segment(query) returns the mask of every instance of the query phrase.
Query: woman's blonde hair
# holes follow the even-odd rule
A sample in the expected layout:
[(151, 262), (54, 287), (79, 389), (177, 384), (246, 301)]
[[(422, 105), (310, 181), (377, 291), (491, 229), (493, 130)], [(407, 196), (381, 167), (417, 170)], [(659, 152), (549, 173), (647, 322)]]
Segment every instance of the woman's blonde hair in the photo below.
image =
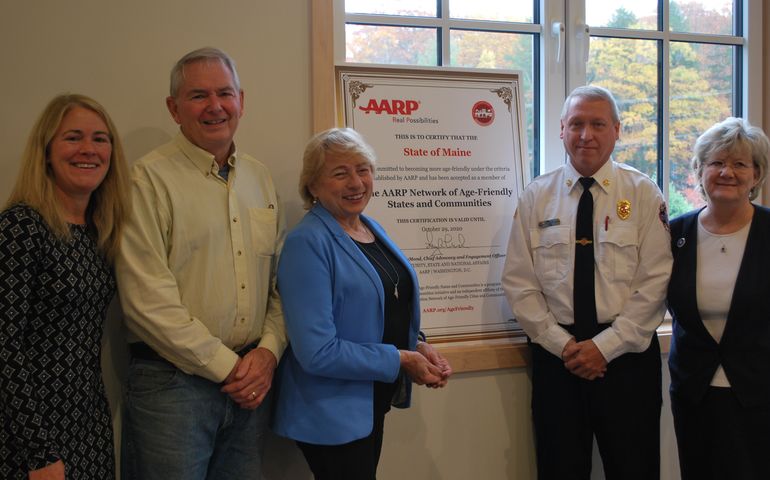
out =
[(72, 237), (55, 195), (55, 180), (47, 158), (50, 143), (67, 112), (74, 107), (81, 107), (97, 114), (107, 126), (112, 148), (109, 168), (103, 181), (91, 195), (86, 213), (86, 221), (96, 232), (98, 248), (109, 261), (113, 260), (118, 252), (121, 233), (129, 208), (128, 168), (116, 127), (103, 107), (96, 101), (84, 95), (72, 94), (61, 94), (50, 101), (38, 118), (31, 131), (22, 157), (20, 170), (5, 208), (18, 204), (25, 204), (37, 211), (55, 235), (66, 242)]
[(303, 200), (304, 209), (310, 209), (315, 202), (315, 198), (310, 191), (310, 187), (318, 178), (328, 155), (343, 157), (355, 156), (364, 160), (372, 167), (372, 174), (374, 170), (376, 157), (372, 147), (368, 145), (360, 134), (351, 128), (333, 128), (315, 135), (306, 146), (303, 157), (303, 165), (299, 181), (299, 193)]

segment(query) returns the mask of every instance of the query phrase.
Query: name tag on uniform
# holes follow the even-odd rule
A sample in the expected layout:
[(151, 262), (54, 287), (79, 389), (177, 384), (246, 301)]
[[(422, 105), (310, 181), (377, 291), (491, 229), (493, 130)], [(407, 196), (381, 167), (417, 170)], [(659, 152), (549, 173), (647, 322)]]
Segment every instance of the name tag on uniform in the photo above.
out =
[(552, 219), (550, 219), (539, 222), (538, 225), (539, 228), (545, 228), (553, 226), (560, 225), (560, 219), (556, 218)]

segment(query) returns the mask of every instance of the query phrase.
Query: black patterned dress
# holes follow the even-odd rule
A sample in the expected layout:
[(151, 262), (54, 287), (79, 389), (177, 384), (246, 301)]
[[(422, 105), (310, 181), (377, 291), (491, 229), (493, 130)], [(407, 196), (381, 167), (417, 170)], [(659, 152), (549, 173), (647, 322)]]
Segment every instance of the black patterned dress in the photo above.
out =
[(113, 446), (110, 413), (102, 381), (100, 359), (102, 331), (107, 307), (115, 292), (115, 280), (110, 267), (96, 249), (96, 244), (86, 227), (71, 226), (72, 242), (64, 243), (55, 238), (37, 212), (28, 207), (18, 205), (0, 213), (0, 479), (26, 479), (29, 470), (41, 468), (60, 459), (65, 463), (66, 479), (114, 479)]

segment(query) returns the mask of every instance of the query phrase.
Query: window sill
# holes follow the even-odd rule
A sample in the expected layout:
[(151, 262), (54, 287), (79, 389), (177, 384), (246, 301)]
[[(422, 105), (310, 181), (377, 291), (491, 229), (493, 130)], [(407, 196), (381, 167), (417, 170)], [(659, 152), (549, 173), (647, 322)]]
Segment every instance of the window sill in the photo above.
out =
[[(451, 363), (454, 373), (463, 373), (527, 367), (530, 360), (530, 355), (525, 336), (518, 335), (509, 337), (493, 339), (472, 340), (468, 341), (435, 343), (434, 347)], [(671, 324), (668, 315), (666, 320), (657, 330), (661, 348), (661, 352), (666, 355), (669, 351), (671, 338)]]

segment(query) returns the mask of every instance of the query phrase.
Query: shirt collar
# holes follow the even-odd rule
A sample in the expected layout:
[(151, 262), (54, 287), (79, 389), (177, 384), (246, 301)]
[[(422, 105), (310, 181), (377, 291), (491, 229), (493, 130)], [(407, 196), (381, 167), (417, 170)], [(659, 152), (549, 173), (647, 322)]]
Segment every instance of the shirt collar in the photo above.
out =
[[(185, 156), (187, 156), (200, 171), (206, 175), (212, 174), (216, 175), (219, 171), (219, 166), (214, 159), (214, 155), (204, 150), (190, 142), (180, 131), (175, 138), (175, 142)], [(227, 162), (230, 167), (234, 169), (238, 155), (237, 148), (234, 148), (233, 152), (228, 159)]]
[[(595, 179), (595, 184), (599, 186), (605, 193), (609, 193), (615, 182), (616, 173), (615, 172), (616, 167), (614, 162), (611, 157), (592, 177)], [(569, 160), (565, 165), (565, 172), (563, 180), (564, 185), (567, 189), (567, 193), (571, 192), (579, 182), (578, 180), (583, 176), (577, 171)]]

